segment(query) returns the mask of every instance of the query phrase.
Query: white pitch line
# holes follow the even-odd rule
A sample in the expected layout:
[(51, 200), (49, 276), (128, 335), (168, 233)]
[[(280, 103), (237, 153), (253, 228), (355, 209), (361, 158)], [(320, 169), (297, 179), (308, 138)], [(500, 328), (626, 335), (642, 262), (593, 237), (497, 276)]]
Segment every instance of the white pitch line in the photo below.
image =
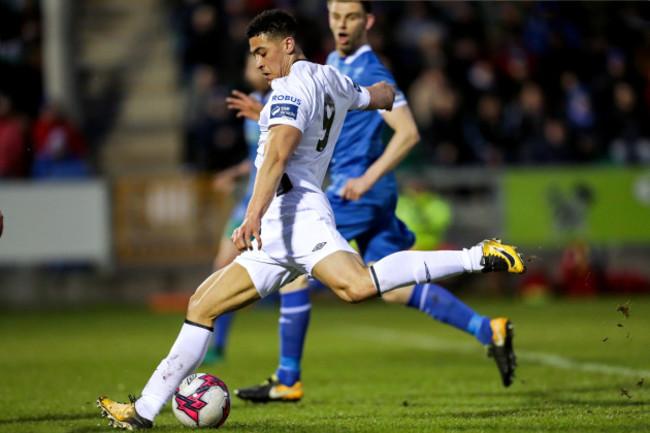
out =
[[(397, 346), (447, 353), (467, 354), (472, 353), (480, 353), (481, 347), (475, 343), (467, 341), (456, 341), (407, 332), (402, 332), (391, 329), (379, 327), (354, 327), (347, 335), (366, 341), (370, 340)], [(517, 360), (563, 369), (612, 375), (624, 375), (638, 377), (650, 377), (650, 370), (633, 368), (592, 362), (578, 361), (551, 353), (516, 350)]]

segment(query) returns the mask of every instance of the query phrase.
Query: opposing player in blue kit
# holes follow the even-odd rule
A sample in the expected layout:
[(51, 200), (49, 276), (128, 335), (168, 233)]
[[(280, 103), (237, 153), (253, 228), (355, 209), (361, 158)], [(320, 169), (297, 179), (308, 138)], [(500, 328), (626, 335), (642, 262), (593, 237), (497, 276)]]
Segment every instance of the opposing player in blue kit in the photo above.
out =
[(260, 115), (260, 140), (255, 164), (258, 170), (252, 195), (243, 221), (230, 238), (241, 253), (232, 263), (207, 277), (199, 286), (190, 299), (185, 320), (167, 356), (161, 360), (142, 390), (140, 397), (129, 403), (121, 403), (102, 396), (96, 403), (114, 427), (132, 430), (151, 428), (156, 417), (168, 402), (181, 381), (196, 369), (204, 358), (213, 333), (214, 322), (221, 315), (244, 307), (278, 290), (304, 273), (318, 279), (344, 301), (354, 303), (378, 296), (401, 287), (428, 282), (463, 273), (507, 272), (518, 274), (526, 271), (522, 259), (513, 247), (493, 240), (485, 240), (470, 248), (444, 251), (399, 251), (368, 266), (337, 230), (333, 211), (322, 189), (322, 184), (347, 113), (354, 110), (391, 110), (395, 97), (395, 88), (384, 80), (368, 87), (360, 86), (331, 66), (318, 65), (307, 61), (296, 41), (297, 23), (288, 13), (272, 9), (257, 15), (246, 28), (251, 53), (255, 56), (257, 68), (272, 86), (272, 92)]
[[(334, 212), (337, 229), (347, 241), (355, 240), (365, 263), (372, 263), (395, 252), (408, 249), (414, 245), (415, 235), (394, 215), (399, 191), (392, 170), (400, 163), (419, 139), (416, 125), (403, 93), (397, 90), (392, 111), (356, 111), (348, 113), (329, 167), (331, 182), (326, 194)], [(431, 283), (396, 289), (384, 295), (383, 300), (417, 309), (444, 323), (449, 324), (475, 336), (481, 344), (489, 346), (489, 354), (495, 358), (504, 386), (509, 386), (513, 380), (516, 360), (512, 346), (512, 324), (506, 319), (491, 319), (476, 313), (441, 286)], [(311, 305), (306, 278), (301, 277), (296, 281), (281, 289), (281, 317), (279, 321), (280, 347), (279, 364), (274, 374), (259, 385), (233, 391), (239, 398), (256, 402), (279, 401), (299, 401), (303, 396), (300, 364), (309, 321)], [(360, 85), (368, 86), (383, 80), (395, 85), (393, 75), (384, 67), (367, 42), (367, 31), (372, 27), (374, 20), (369, 1), (330, 1), (328, 3), (330, 27), (335, 38), (336, 48), (327, 58), (327, 64), (331, 65)], [(382, 141), (385, 124), (395, 131), (385, 149)], [(316, 280), (309, 285), (320, 284)]]

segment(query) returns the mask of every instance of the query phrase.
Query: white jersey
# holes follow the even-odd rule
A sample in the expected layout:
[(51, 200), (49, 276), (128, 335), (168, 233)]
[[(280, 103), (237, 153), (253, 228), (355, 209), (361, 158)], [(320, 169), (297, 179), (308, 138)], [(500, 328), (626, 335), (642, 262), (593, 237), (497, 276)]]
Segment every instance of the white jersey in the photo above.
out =
[(283, 124), (294, 126), (302, 132), (302, 140), (287, 164), (286, 173), (293, 185), (320, 191), (335, 145), (340, 133), (347, 111), (366, 108), (370, 101), (369, 93), (331, 66), (324, 66), (302, 60), (292, 64), (289, 76), (272, 80), (272, 92), (260, 115), (259, 125), (261, 134), (255, 166), (259, 168), (264, 158), (266, 137), (271, 126)]
[[(293, 63), (289, 76), (272, 80), (272, 92), (260, 116), (260, 140), (255, 164), (259, 169), (264, 158), (265, 143), (270, 127), (281, 124), (294, 126), (302, 132), (302, 140), (289, 160), (280, 186), (284, 189), (275, 196), (261, 221), (262, 249), (257, 250), (257, 241), (253, 240), (253, 249), (242, 252), (234, 261), (247, 270), (259, 294), (263, 297), (304, 273), (310, 274), (314, 266), (325, 257), (338, 251), (355, 253), (346, 240), (337, 232), (334, 214), (321, 186), (348, 110), (367, 108), (370, 101), (369, 92), (354, 83), (331, 66), (324, 66), (304, 61)], [(285, 176), (290, 182), (289, 186), (285, 184)]]

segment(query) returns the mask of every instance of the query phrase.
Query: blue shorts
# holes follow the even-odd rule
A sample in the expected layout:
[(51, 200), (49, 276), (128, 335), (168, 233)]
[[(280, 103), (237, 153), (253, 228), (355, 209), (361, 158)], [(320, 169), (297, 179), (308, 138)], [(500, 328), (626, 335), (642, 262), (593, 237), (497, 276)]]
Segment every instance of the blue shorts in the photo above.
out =
[(390, 254), (411, 248), (415, 242), (415, 236), (395, 214), (397, 199), (395, 195), (388, 197), (383, 204), (365, 203), (361, 201), (348, 201), (327, 190), (327, 196), (334, 212), (337, 229), (346, 240), (350, 241), (354, 239), (358, 245), (361, 256), (366, 263), (377, 261)]

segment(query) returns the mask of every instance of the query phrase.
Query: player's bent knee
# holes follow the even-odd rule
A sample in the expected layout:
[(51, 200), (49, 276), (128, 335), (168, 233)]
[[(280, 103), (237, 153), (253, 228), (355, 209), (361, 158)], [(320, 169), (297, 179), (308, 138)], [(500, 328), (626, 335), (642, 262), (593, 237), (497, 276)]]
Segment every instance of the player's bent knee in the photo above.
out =
[(347, 284), (341, 287), (341, 291), (345, 294), (345, 297), (341, 296), (346, 302), (353, 303), (358, 303), (377, 295), (377, 292), (375, 288), (372, 284)]
[(206, 305), (200, 301), (196, 293), (191, 296), (188, 304), (186, 318), (193, 322), (208, 326), (212, 326), (218, 314)]

